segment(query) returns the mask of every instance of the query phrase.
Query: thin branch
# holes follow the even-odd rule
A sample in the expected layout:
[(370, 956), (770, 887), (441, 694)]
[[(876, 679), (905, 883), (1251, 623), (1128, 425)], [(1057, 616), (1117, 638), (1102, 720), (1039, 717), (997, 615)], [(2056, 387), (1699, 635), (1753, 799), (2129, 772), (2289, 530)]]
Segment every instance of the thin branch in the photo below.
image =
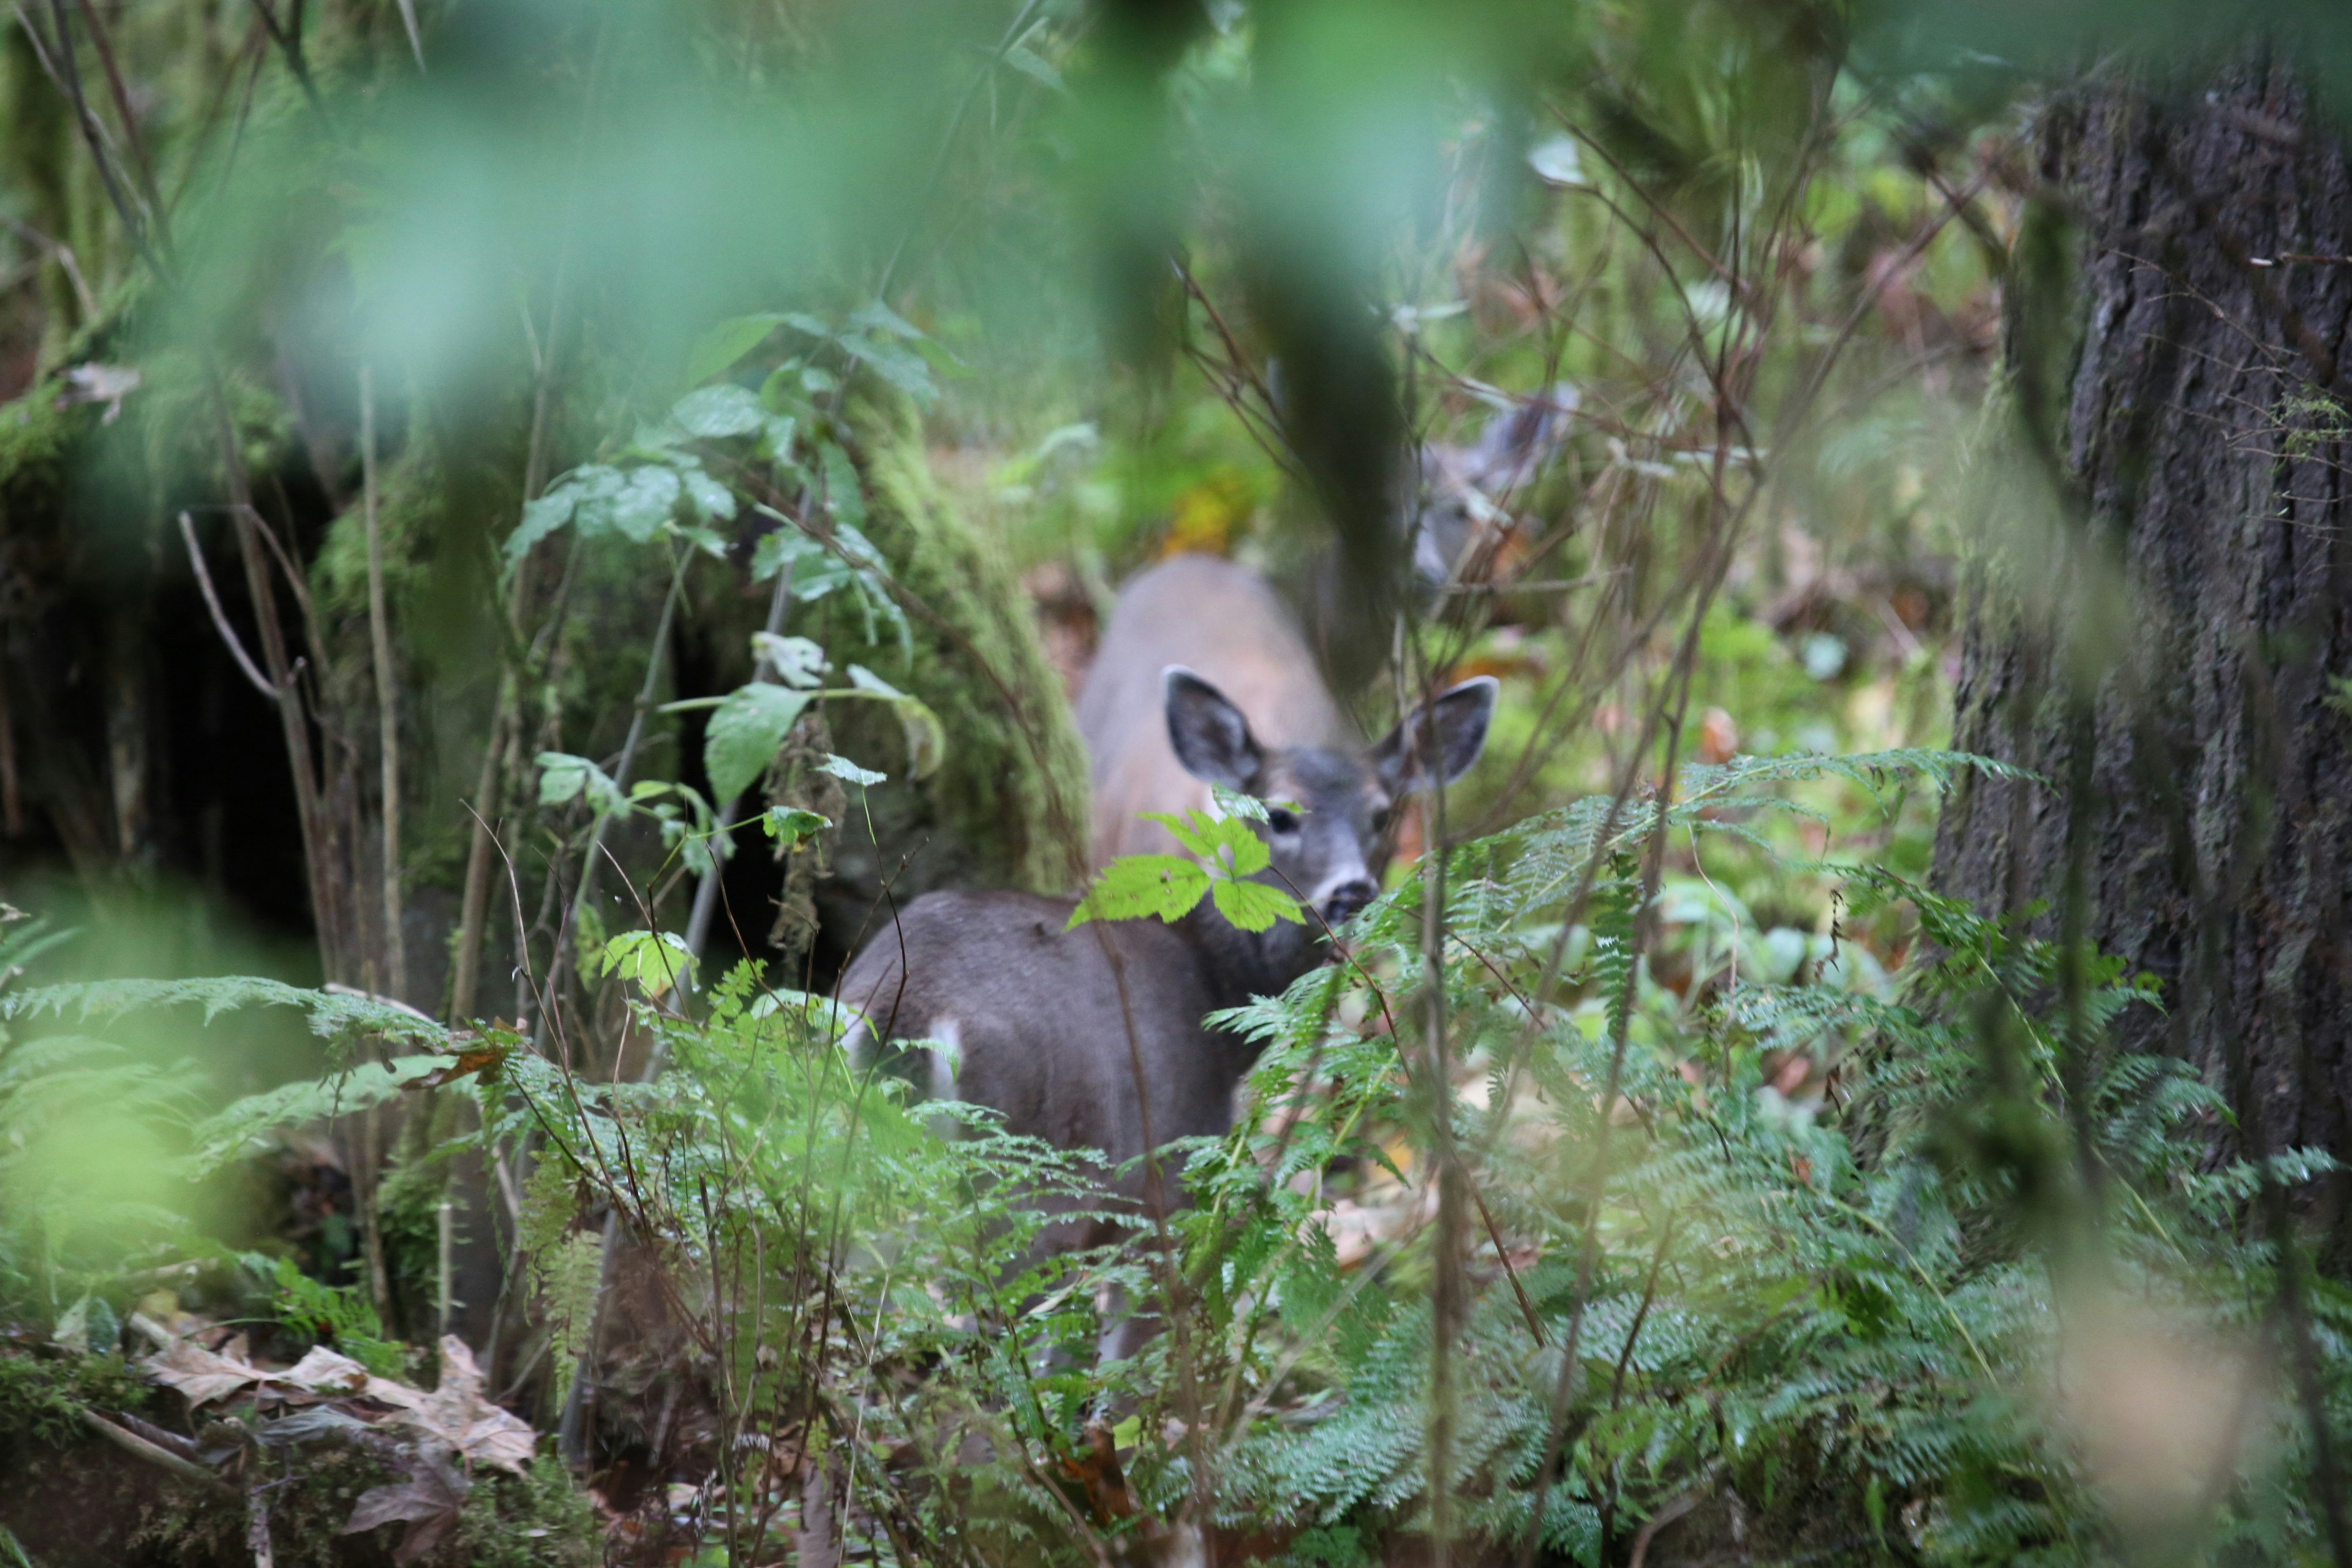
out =
[(189, 511), (182, 510), (178, 521), (200, 590), (218, 633), (240, 670), (263, 698), (275, 703), (281, 694), (253, 662), (226, 617), (194, 533)]

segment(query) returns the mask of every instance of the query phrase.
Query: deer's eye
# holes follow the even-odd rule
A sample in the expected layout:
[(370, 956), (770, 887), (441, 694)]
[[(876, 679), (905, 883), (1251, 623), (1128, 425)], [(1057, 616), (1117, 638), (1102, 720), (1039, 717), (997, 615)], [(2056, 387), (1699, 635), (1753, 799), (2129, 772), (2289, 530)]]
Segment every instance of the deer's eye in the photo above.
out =
[(1269, 807), (1266, 814), (1267, 827), (1274, 833), (1286, 836), (1297, 832), (1299, 820), (1295, 813), (1280, 807)]

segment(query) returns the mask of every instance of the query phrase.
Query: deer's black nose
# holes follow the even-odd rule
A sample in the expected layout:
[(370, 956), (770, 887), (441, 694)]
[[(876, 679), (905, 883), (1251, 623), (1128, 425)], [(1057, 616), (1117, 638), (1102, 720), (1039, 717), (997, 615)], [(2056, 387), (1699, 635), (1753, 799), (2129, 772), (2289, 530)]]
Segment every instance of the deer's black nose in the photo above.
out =
[(1334, 927), (1340, 925), (1368, 906), (1380, 894), (1379, 885), (1369, 879), (1360, 878), (1341, 885), (1325, 900), (1321, 911), (1325, 920)]

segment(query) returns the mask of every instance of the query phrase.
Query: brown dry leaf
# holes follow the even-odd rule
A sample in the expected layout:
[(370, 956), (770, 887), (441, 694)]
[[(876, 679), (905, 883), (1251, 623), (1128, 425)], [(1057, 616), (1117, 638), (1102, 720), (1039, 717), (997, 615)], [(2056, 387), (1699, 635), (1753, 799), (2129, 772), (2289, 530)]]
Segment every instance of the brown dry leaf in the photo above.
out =
[[(520, 1474), (526, 1472), (535, 1449), (536, 1435), (531, 1426), (482, 1397), (482, 1376), (467, 1347), (453, 1335), (441, 1340), (441, 1374), (438, 1387), (395, 1418), (448, 1444), (469, 1461), (500, 1467)], [(368, 1391), (377, 1397), (373, 1381)]]
[(418, 1454), (406, 1481), (375, 1488), (359, 1496), (341, 1534), (355, 1534), (386, 1523), (406, 1521), (410, 1526), (394, 1554), (394, 1563), (405, 1565), (431, 1551), (457, 1521), (471, 1484), (429, 1447)]
[(290, 1369), (272, 1375), (273, 1379), (315, 1393), (331, 1394), (351, 1394), (366, 1391), (371, 1376), (361, 1363), (321, 1346), (314, 1346)]
[(179, 1390), (187, 1399), (192, 1409), (263, 1380), (267, 1374), (247, 1363), (213, 1353), (190, 1340), (181, 1339), (142, 1362), (142, 1368), (157, 1382)]

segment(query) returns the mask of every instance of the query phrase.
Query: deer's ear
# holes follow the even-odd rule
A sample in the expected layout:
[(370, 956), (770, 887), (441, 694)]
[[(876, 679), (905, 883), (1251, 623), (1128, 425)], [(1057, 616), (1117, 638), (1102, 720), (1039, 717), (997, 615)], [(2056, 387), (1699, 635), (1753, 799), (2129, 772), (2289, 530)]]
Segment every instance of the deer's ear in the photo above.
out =
[(1171, 744), (1180, 763), (1196, 778), (1245, 793), (1255, 788), (1265, 759), (1244, 715), (1221, 691), (1183, 666), (1170, 666), (1163, 673), (1163, 707)]
[(1468, 457), (1469, 479), (1491, 498), (1500, 498), (1528, 484), (1567, 437), (1570, 417), (1580, 405), (1577, 388), (1564, 383), (1491, 418)]
[(1481, 676), (1451, 688), (1412, 713), (1374, 748), (1370, 759), (1383, 784), (1393, 796), (1429, 787), (1433, 780), (1449, 784), (1465, 773), (1483, 751), (1499, 685), (1493, 677)]

